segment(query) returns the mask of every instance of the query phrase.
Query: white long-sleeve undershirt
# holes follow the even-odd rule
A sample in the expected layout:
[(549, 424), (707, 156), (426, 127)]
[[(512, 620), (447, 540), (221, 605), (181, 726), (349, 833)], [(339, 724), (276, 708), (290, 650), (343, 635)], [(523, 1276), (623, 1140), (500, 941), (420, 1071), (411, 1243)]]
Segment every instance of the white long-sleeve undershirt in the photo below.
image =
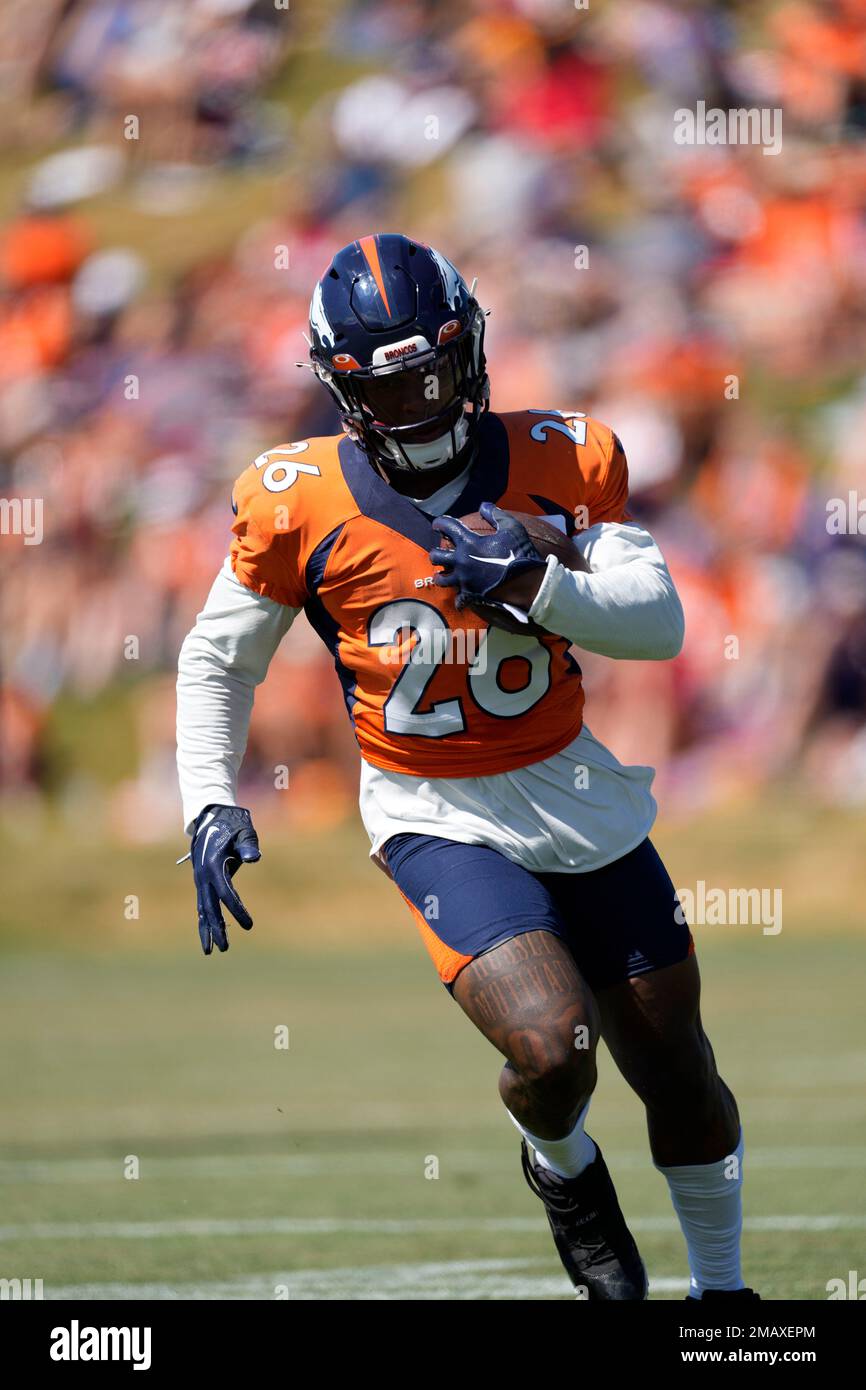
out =
[(246, 747), (255, 689), (264, 679), (277, 647), (299, 611), (254, 593), (234, 578), (228, 558), (214, 581), (202, 612), (182, 644), (178, 664), (177, 697), (177, 763), (185, 827), (188, 833), (200, 811), (208, 804), (236, 805), (237, 780)]
[[(275, 651), (299, 611), (253, 593), (235, 578), (226, 560), (180, 652), (177, 688), (177, 759), (186, 831), (206, 804), (236, 804), (238, 774), (245, 750), (255, 687), (263, 681)], [(677, 654), (684, 634), (682, 608), (661, 553), (649, 534), (634, 524), (598, 524), (575, 539), (594, 572), (571, 572), (552, 559), (529, 615), (586, 650), (617, 658), (663, 659)], [(377, 788), (386, 789), (391, 809), (396, 788), (401, 809), (399, 829), (419, 824), (408, 812), (421, 784), (426, 798), (452, 805), (458, 787), (462, 802), (476, 783), (498, 783), (498, 778), (425, 780), (380, 771), (365, 763), (362, 802), (365, 820), (375, 850), (391, 822), (392, 810), (378, 816)], [(520, 776), (501, 773), (503, 790)], [(453, 833), (453, 838), (469, 838), (468, 834)], [(470, 838), (480, 838), (476, 826)], [(619, 768), (611, 754), (601, 751)]]
[(670, 659), (680, 652), (684, 634), (684, 618), (681, 603), (660, 550), (648, 532), (633, 523), (603, 523), (573, 538), (593, 572), (571, 571), (549, 556), (546, 573), (528, 614), (547, 630), (558, 634), (584, 650), (614, 658), (654, 660)]

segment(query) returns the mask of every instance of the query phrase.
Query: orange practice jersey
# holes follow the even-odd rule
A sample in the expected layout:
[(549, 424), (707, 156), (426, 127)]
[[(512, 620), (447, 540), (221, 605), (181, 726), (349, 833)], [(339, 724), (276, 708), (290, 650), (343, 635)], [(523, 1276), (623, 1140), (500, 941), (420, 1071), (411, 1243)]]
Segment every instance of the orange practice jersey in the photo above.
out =
[[(580, 670), (563, 638), (516, 636), (488, 626), (468, 609), (457, 611), (454, 588), (435, 585), (428, 551), (440, 542), (427, 515), (378, 476), (357, 444), (342, 435), (287, 444), (262, 454), (239, 478), (234, 491), (235, 525), (230, 557), (235, 576), (252, 591), (288, 606), (301, 608), (332, 653), (362, 756), (378, 767), (423, 778), (491, 775), (540, 761), (565, 747), (581, 730), (584, 699)], [(463, 492), (448, 510), (457, 517), (476, 511), (485, 499), (507, 509), (562, 518), (568, 531), (625, 519), (628, 468), (619, 441), (606, 426), (582, 416), (532, 410), (481, 417), (477, 459)]]

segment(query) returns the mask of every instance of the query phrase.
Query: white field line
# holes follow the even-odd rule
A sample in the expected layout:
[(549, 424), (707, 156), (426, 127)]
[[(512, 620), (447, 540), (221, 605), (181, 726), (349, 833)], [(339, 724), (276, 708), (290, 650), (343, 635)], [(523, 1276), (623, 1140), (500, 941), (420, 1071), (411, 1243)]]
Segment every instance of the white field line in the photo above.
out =
[[(139, 1152), (142, 1168), (150, 1177), (167, 1179), (200, 1178), (248, 1178), (252, 1176), (311, 1179), (338, 1176), (379, 1176), (415, 1178), (422, 1176), (427, 1153), (420, 1144), (416, 1149), (380, 1153), (369, 1151), (342, 1155), (310, 1153), (302, 1156), (276, 1153), (187, 1156), (149, 1156), (143, 1143)], [(125, 1152), (116, 1158), (0, 1160), (0, 1183), (80, 1183), (122, 1180)], [(866, 1147), (841, 1146), (791, 1147), (746, 1149), (746, 1161), (749, 1169), (816, 1169), (861, 1171), (866, 1168)], [(446, 1151), (439, 1153), (440, 1169), (478, 1169), (487, 1172), (518, 1171), (515, 1155), (500, 1151)], [(610, 1167), (618, 1171), (651, 1169), (649, 1150), (608, 1151), (604, 1150)]]
[[(519, 1233), (538, 1231), (540, 1221), (530, 1218), (423, 1218), (389, 1219), (286, 1218), (276, 1217), (251, 1219), (193, 1219), (140, 1222), (107, 1221), (97, 1222), (35, 1223), (0, 1226), (0, 1241), (115, 1239), (119, 1240), (154, 1239), (170, 1237), (211, 1238), (261, 1236), (294, 1236), (367, 1235), (400, 1236), (458, 1232)], [(803, 1233), (866, 1230), (866, 1216), (850, 1214), (828, 1215), (783, 1215), (747, 1218), (744, 1223), (745, 1234), (780, 1232)], [(628, 1225), (635, 1233), (663, 1233), (680, 1229), (674, 1216), (631, 1218)]]
[[(397, 1264), (263, 1273), (217, 1282), (168, 1284), (97, 1283), (46, 1288), (45, 1297), (50, 1300), (130, 1300), (153, 1301), (182, 1300), (362, 1300), (366, 1301), (407, 1300), (574, 1299), (569, 1281), (563, 1275), (530, 1273), (531, 1269), (549, 1268), (548, 1260), (493, 1259), (489, 1260)], [(652, 1279), (650, 1293), (686, 1293), (689, 1281), (683, 1277)]]

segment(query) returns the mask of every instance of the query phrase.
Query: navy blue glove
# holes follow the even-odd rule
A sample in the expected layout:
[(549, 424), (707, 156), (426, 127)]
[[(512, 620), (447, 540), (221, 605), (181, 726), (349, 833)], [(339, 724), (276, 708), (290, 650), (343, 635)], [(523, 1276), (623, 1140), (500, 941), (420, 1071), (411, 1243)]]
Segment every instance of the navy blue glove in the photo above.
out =
[(437, 517), (432, 523), (433, 529), (449, 537), (454, 544), (454, 549), (436, 548), (428, 552), (431, 562), (442, 567), (445, 573), (434, 575), (436, 585), (456, 586), (459, 590), (455, 603), (458, 609), (485, 599), (499, 585), (531, 568), (543, 567), (544, 563), (523, 525), (493, 503), (483, 502), (480, 507), (481, 517), (496, 528), (493, 533), (480, 535), (470, 530), (455, 518), (448, 516)]
[(203, 952), (210, 955), (215, 943), (219, 952), (225, 952), (229, 945), (220, 904), (225, 904), (242, 928), (249, 930), (254, 923), (230, 881), (241, 863), (253, 863), (261, 858), (257, 835), (248, 810), (234, 806), (208, 805), (199, 815), (194, 825), (190, 853), (197, 892), (198, 926)]

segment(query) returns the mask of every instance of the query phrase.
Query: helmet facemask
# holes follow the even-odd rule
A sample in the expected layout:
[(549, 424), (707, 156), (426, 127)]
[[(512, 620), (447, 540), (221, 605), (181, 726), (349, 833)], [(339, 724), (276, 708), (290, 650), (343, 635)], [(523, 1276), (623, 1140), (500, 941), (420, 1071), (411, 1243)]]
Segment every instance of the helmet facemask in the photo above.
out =
[(337, 403), (346, 429), (383, 467), (408, 472), (433, 470), (453, 460), (468, 444), (488, 403), (489, 389), (483, 348), (485, 316), (478, 306), (465, 330), (443, 345), (412, 353), (390, 364), (341, 372), (312, 353), (315, 370)]

